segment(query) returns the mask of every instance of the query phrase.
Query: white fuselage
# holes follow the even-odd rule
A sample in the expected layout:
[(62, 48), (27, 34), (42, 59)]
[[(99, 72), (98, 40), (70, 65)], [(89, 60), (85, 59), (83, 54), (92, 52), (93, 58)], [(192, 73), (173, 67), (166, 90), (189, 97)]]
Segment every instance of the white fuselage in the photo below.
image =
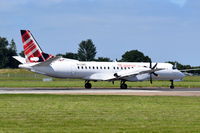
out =
[[(113, 76), (114, 73), (127, 73), (143, 69), (149, 69), (150, 65), (149, 63), (141, 63), (121, 62), (84, 62), (62, 58), (53, 62), (48, 66), (44, 66), (32, 67), (33, 63), (29, 64), (23, 64), (18, 67), (29, 69), (32, 71), (43, 74), (53, 77), (60, 78), (66, 78), (81, 79), (93, 81), (102, 80), (104, 80), (105, 77)], [(160, 68), (164, 70), (157, 71), (156, 74), (158, 74), (158, 76), (154, 76), (154, 74), (152, 78), (155, 80), (181, 80), (184, 76), (184, 74), (179, 71), (180, 70), (175, 69), (174, 70), (172, 65), (168, 63), (158, 63), (156, 67), (156, 68)], [(150, 74), (146, 73), (147, 74), (143, 74), (127, 77), (125, 77), (124, 80), (129, 81), (140, 81), (149, 80), (150, 76)], [(153, 66), (157, 63), (152, 63), (152, 67)], [(100, 78), (103, 76), (104, 78)]]

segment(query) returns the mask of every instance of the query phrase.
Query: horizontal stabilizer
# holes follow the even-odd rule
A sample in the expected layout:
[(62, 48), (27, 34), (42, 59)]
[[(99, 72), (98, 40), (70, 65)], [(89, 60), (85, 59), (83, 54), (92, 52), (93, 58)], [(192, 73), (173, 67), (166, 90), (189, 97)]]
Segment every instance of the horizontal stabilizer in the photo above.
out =
[(26, 61), (25, 58), (24, 58), (20, 56), (12, 56), (13, 58), (17, 60), (21, 63), (23, 64), (27, 62)]
[(56, 56), (56, 57), (51, 58), (43, 62), (37, 64), (32, 67), (47, 66), (48, 66), (55, 61), (61, 58), (60, 56)]

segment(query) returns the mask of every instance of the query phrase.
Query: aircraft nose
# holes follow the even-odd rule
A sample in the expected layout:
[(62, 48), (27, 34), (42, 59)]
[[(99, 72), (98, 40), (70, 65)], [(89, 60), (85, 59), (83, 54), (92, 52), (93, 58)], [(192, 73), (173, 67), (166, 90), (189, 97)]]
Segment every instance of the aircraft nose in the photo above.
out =
[(181, 79), (183, 79), (185, 76), (185, 74), (180, 71), (179, 70), (177, 76)]

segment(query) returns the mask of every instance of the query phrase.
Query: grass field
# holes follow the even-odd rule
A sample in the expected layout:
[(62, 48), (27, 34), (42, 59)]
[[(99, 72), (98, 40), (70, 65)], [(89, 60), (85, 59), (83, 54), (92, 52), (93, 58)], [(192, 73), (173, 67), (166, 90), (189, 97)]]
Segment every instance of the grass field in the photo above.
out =
[(49, 132), (85, 132), (90, 133), (99, 132), (103, 133), (126, 132), (176, 132), (184, 133), (189, 132), (200, 132), (200, 97), (151, 97), (129, 96), (93, 96), (59, 95), (0, 95), (0, 132)]
[[(84, 85), (84, 81), (82, 80), (59, 79), (55, 78), (51, 79), (54, 81), (48, 82), (44, 82), (43, 79), (45, 78), (49, 78), (49, 77), (42, 75), (33, 73), (25, 70), (19, 69), (0, 69), (0, 87), (60, 87), (64, 88), (73, 87), (83, 87)], [(175, 86), (178, 87), (184, 87), (189, 88), (196, 87), (200, 87), (200, 76), (187, 76), (189, 77), (185, 77), (183, 81), (179, 82), (175, 82)], [(143, 82), (127, 82), (128, 86), (131, 87), (169, 87), (170, 83), (169, 81), (154, 81), (152, 85), (148, 82), (150, 81), (145, 81)], [(120, 82), (115, 82), (114, 86), (111, 82), (92, 82), (93, 87), (119, 87)]]

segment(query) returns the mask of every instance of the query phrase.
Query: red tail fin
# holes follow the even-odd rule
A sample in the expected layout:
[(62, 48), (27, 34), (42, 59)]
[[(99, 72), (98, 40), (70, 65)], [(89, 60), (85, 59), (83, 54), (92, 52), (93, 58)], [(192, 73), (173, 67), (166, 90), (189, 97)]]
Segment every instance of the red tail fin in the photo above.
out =
[(42, 51), (38, 44), (29, 30), (21, 30), (21, 33), (24, 50), (24, 54), (26, 59), (26, 62), (42, 62), (47, 60), (55, 56), (48, 54), (47, 54)]

